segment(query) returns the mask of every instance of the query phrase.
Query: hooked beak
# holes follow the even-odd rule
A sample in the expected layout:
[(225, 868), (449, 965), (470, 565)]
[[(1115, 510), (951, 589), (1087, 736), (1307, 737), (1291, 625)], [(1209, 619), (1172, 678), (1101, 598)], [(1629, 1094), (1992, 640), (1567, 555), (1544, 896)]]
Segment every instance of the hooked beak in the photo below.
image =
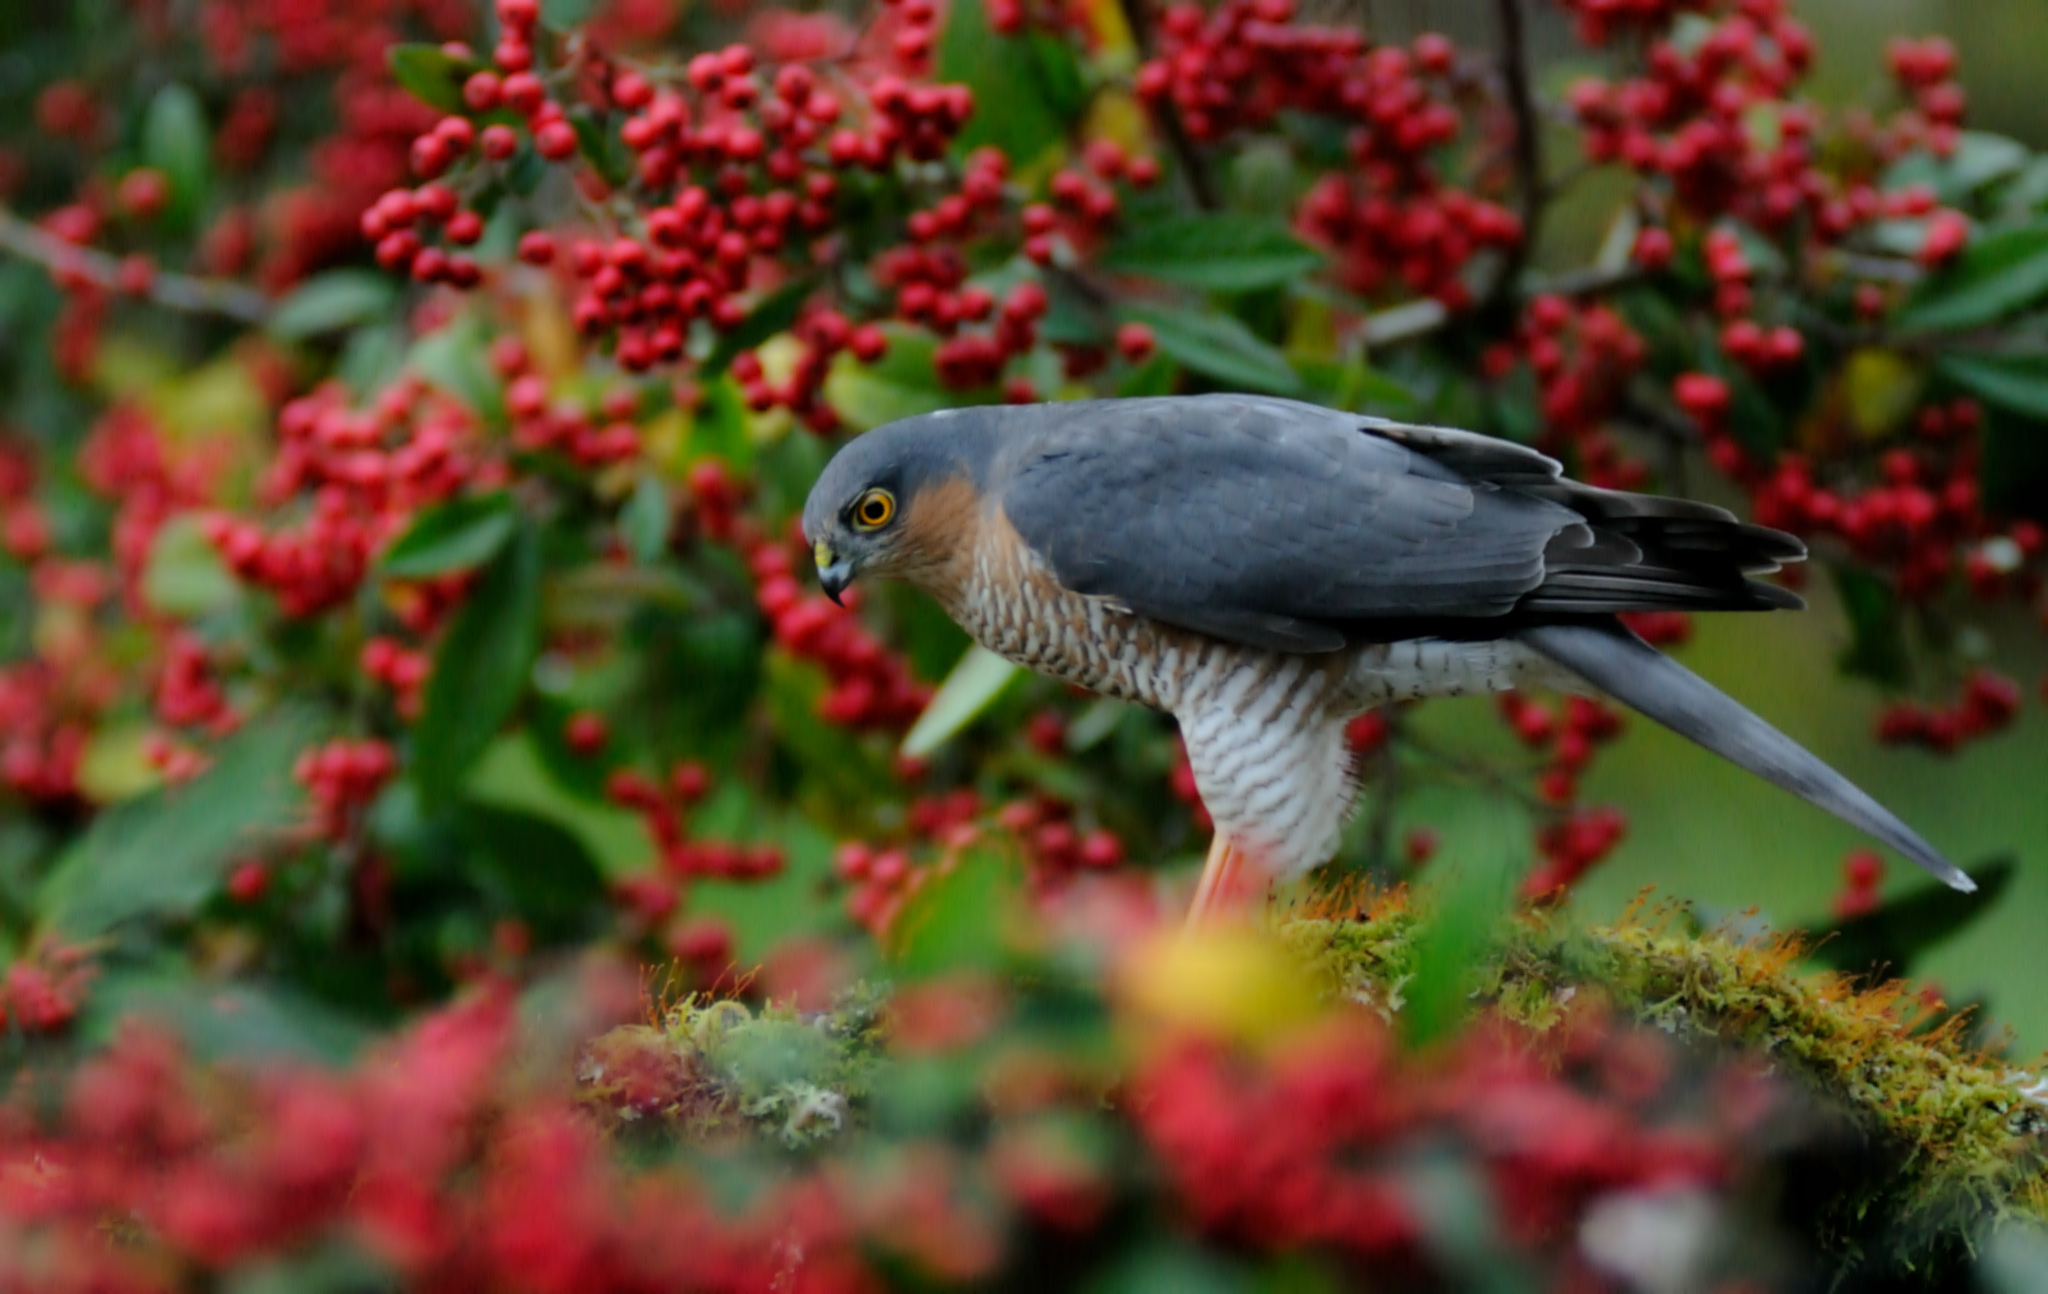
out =
[(821, 588), (835, 604), (843, 605), (841, 594), (850, 585), (854, 574), (851, 562), (837, 557), (828, 544), (821, 540), (814, 545), (814, 559), (818, 572)]

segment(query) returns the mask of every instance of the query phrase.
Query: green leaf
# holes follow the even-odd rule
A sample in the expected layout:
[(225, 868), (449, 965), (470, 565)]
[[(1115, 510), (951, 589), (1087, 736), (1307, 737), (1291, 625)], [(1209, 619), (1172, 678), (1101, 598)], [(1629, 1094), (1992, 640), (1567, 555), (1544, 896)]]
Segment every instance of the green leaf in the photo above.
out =
[(901, 752), (912, 759), (928, 756), (985, 712), (1011, 683), (1021, 676), (1020, 667), (1003, 657), (976, 644), (961, 657), (903, 740)]
[(1068, 124), (1077, 123), (1090, 105), (1091, 92), (1072, 43), (1062, 35), (1033, 26), (1024, 33), (1024, 38), (1031, 46), (1038, 82), (1047, 105), (1057, 117)]
[(191, 783), (147, 794), (102, 813), (46, 879), (37, 902), (44, 921), (73, 940), (99, 935), (131, 919), (188, 917), (218, 891), (233, 863), (299, 820), (303, 794), (290, 774), (296, 757), (313, 737), (314, 726), (306, 713), (290, 709), (252, 724), (222, 746), (210, 768)]
[(2048, 520), (2048, 430), (2041, 422), (2014, 413), (1995, 403), (1985, 408), (1981, 436), (1982, 453), (1977, 476), (1987, 509), (2008, 514)]
[(720, 335), (699, 370), (701, 380), (721, 375), (740, 353), (755, 348), (795, 324), (805, 303), (816, 287), (816, 278), (805, 276), (784, 285), (759, 302), (737, 326)]
[(2048, 222), (2039, 222), (1973, 239), (1954, 265), (1926, 281), (1894, 319), (1899, 328), (1912, 331), (1961, 330), (1984, 326), (2048, 296)]
[(602, 916), (606, 893), (604, 876), (583, 843), (562, 826), (536, 815), (470, 801), (455, 815), (459, 831), (472, 847), (465, 851), (465, 863), (484, 885), (509, 905), (542, 939), (554, 941), (589, 933)]
[(1852, 632), (1851, 643), (1838, 658), (1838, 667), (1847, 674), (1867, 678), (1888, 686), (1901, 686), (1910, 679), (1910, 662), (1901, 607), (1892, 585), (1882, 577), (1860, 567), (1838, 566), (1834, 568), (1835, 583)]
[(634, 168), (634, 157), (609, 119), (585, 106), (570, 110), (568, 119), (576, 135), (581, 153), (605, 181), (614, 188), (623, 187), (632, 180)]
[(1134, 304), (1122, 307), (1119, 312), (1124, 319), (1149, 325), (1159, 348), (1188, 367), (1232, 386), (1283, 395), (1300, 395), (1306, 387), (1279, 350), (1260, 339), (1233, 316), (1210, 310)]
[(192, 619), (229, 608), (241, 599), (242, 589), (205, 533), (199, 517), (190, 511), (175, 514), (156, 533), (142, 574), (142, 593), (145, 601), (157, 612), (180, 619)]
[(502, 424), (504, 418), (503, 385), (489, 368), (486, 338), (477, 316), (466, 313), (415, 342), (407, 359), (407, 365), (429, 384), (460, 401), (481, 418), (493, 424)]
[(1323, 261), (1320, 253), (1296, 239), (1281, 219), (1238, 212), (1193, 213), (1136, 226), (1110, 245), (1098, 262), (1100, 268), (1117, 273), (1140, 275), (1203, 290), (1247, 291), (1289, 284), (1314, 271)]
[(199, 97), (190, 87), (174, 82), (159, 90), (149, 104), (142, 128), (142, 155), (145, 162), (163, 173), (170, 184), (173, 214), (181, 221), (190, 221), (205, 204), (209, 187), (211, 135)]
[(646, 564), (657, 560), (666, 549), (671, 525), (671, 515), (667, 489), (656, 475), (649, 473), (641, 478), (619, 515), (619, 527), (628, 549), (639, 563)]
[(1813, 959), (1836, 969), (1863, 973), (1881, 967), (1890, 975), (1908, 975), (1917, 958), (1993, 910), (2015, 875), (2014, 860), (2001, 857), (1967, 869), (1980, 888), (1974, 893), (1963, 894), (1935, 881), (1916, 886), (1873, 911), (1815, 931), (1822, 940), (1814, 949)]
[(985, 4), (964, 3), (947, 6), (945, 24), (936, 53), (936, 82), (965, 84), (974, 94), (974, 110), (955, 142), (963, 155), (983, 146), (994, 146), (1009, 159), (1013, 170), (1026, 170), (1065, 139), (1065, 125), (1050, 99), (1038, 52), (1026, 38), (1002, 36), (989, 27)]
[(1938, 158), (1925, 149), (1917, 149), (1900, 158), (1884, 175), (1881, 187), (1891, 192), (1917, 184), (1931, 189), (1942, 203), (1961, 204), (1981, 187), (2019, 172), (2033, 156), (2030, 150), (2017, 140), (1983, 131), (1962, 131), (1957, 135), (1954, 149), (1946, 158)]
[(416, 729), (411, 771), (428, 805), (447, 801), (517, 707), (528, 684), (540, 637), (541, 554), (539, 537), (530, 526), (520, 525), (492, 562), (455, 617), (438, 650), (424, 692), (421, 716)]
[(464, 82), (481, 66), (472, 61), (453, 58), (439, 46), (425, 43), (408, 43), (391, 46), (387, 52), (387, 61), (395, 80), (417, 99), (444, 113), (461, 114), (467, 112), (462, 93)]
[(1156, 353), (1143, 364), (1134, 369), (1120, 380), (1115, 390), (1118, 397), (1129, 398), (1171, 395), (1177, 387), (1180, 374), (1179, 366), (1170, 356), (1163, 353)]
[(542, 0), (540, 8), (542, 21), (551, 28), (563, 30), (580, 25), (587, 21), (597, 8), (597, 0)]
[(383, 555), (378, 568), (386, 578), (415, 579), (436, 577), (474, 568), (488, 562), (503, 548), (518, 526), (518, 514), (510, 496), (502, 491), (483, 495), (460, 497), (421, 512)]
[(110, 1035), (121, 1019), (134, 1014), (163, 1025), (183, 1040), (197, 1059), (208, 1062), (296, 1060), (337, 1067), (347, 1064), (371, 1036), (365, 1026), (284, 984), (223, 983), (187, 978), (166, 979), (155, 975), (125, 974), (95, 988), (90, 1032)]
[(1937, 372), (1980, 398), (2036, 420), (2048, 422), (2048, 356), (1992, 356), (1944, 355), (1936, 361)]
[(1529, 836), (1526, 816), (1496, 801), (1468, 793), (1457, 797), (1461, 812), (1446, 821), (1456, 825), (1444, 844), (1442, 861), (1433, 865), (1425, 904), (1426, 918), (1415, 940), (1415, 974), (1403, 990), (1406, 1000), (1399, 1021), (1405, 1042), (1420, 1047), (1449, 1036), (1469, 1014), (1472, 977), (1495, 939), (1500, 923), (1512, 912)]
[(994, 969), (1011, 954), (1011, 942), (1005, 935), (1019, 912), (1024, 880), (1020, 863), (1009, 851), (995, 848), (972, 848), (961, 854), (951, 869), (934, 875), (913, 894), (890, 931), (890, 952), (895, 971), (909, 979), (925, 978), (969, 968)]
[(307, 280), (282, 301), (265, 324), (272, 335), (289, 340), (303, 339), (372, 322), (389, 316), (397, 302), (397, 286), (389, 277), (367, 270), (335, 270)]
[(888, 350), (874, 365), (861, 365), (849, 355), (842, 355), (828, 375), (824, 394), (850, 428), (863, 431), (889, 422), (951, 408), (999, 401), (1001, 392), (992, 386), (956, 392), (938, 384), (934, 363), (937, 341), (927, 332), (887, 324)]

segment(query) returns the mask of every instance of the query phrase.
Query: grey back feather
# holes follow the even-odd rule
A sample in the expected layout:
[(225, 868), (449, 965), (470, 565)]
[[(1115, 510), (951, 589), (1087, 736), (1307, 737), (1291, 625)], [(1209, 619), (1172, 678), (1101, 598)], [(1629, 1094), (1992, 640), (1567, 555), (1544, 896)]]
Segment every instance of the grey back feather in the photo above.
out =
[(1281, 651), (1325, 651), (1420, 624), (1445, 623), (1445, 632), (1507, 632), (1520, 617), (1643, 609), (1757, 609), (1788, 604), (1791, 594), (1744, 578), (1804, 552), (1791, 537), (1747, 525), (1712, 505), (1593, 489), (1563, 479), (1557, 462), (1527, 447), (1465, 431), (1396, 423), (1270, 397), (1213, 395), (1059, 404), (989, 414), (1019, 422), (988, 479), (1012, 524), (1067, 588), (1114, 599), (1142, 615), (1237, 642)]

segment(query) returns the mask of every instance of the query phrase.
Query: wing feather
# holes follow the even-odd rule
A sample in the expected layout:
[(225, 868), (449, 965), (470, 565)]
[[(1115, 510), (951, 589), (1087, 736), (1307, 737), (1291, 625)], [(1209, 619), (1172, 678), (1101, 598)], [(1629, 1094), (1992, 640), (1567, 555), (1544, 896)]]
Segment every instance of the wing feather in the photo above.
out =
[(1109, 598), (1143, 615), (1229, 640), (1285, 651), (1322, 651), (1420, 625), (1465, 635), (1495, 622), (1503, 635), (1533, 617), (1602, 614), (1634, 609), (1757, 609), (1798, 604), (1789, 592), (1744, 578), (1804, 556), (1797, 539), (1741, 522), (1713, 505), (1591, 488), (1563, 479), (1557, 462), (1527, 447), (1455, 429), (1409, 426), (1270, 397), (1215, 395), (1048, 405), (1033, 410), (1034, 430), (1011, 441), (991, 482), (1010, 522), (1066, 588)]

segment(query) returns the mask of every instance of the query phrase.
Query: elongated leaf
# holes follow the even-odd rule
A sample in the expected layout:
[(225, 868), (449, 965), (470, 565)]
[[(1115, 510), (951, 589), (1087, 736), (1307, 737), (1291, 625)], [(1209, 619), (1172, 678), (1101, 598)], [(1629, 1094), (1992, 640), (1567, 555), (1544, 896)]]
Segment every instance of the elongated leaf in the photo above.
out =
[(1135, 274), (1206, 290), (1245, 291), (1288, 284), (1313, 271), (1322, 263), (1321, 253), (1297, 240), (1279, 218), (1230, 211), (1186, 215), (1137, 226), (1110, 246), (1099, 262), (1100, 267), (1113, 272)]
[(537, 815), (476, 803), (464, 804), (457, 816), (458, 828), (472, 847), (464, 852), (468, 867), (488, 889), (496, 892), (543, 939), (565, 938), (588, 932), (602, 914), (606, 891), (603, 874), (582, 842), (564, 828)]
[(619, 528), (628, 548), (638, 562), (649, 563), (659, 558), (667, 546), (671, 517), (667, 490), (657, 475), (649, 474), (642, 477), (619, 515)]
[(1216, 311), (1172, 308), (1146, 304), (1124, 306), (1120, 312), (1123, 318), (1149, 325), (1160, 349), (1190, 368), (1236, 387), (1284, 395), (1300, 395), (1306, 387), (1280, 351), (1259, 338), (1234, 317)]
[(964, 84), (974, 93), (974, 110), (955, 142), (962, 155), (984, 146), (995, 146), (1009, 158), (1014, 170), (1025, 170), (1062, 141), (1066, 129), (1049, 96), (1039, 54), (1027, 38), (1002, 36), (989, 27), (985, 5), (974, 2), (947, 5), (945, 25), (936, 52), (936, 81)]
[(198, 94), (188, 87), (174, 82), (158, 91), (150, 103), (143, 125), (142, 154), (149, 165), (164, 173), (170, 184), (173, 213), (181, 220), (190, 220), (204, 205), (210, 183), (210, 155), (211, 135)]
[(1992, 911), (2014, 877), (2014, 860), (2002, 857), (1968, 868), (1979, 889), (1973, 894), (1960, 893), (1938, 883), (1921, 884), (1870, 912), (1815, 932), (1824, 938), (1812, 954), (1816, 960), (1838, 969), (1861, 972), (1881, 968), (1890, 974), (1907, 975), (1918, 957)]
[(2036, 420), (2048, 421), (2048, 356), (1980, 356), (1948, 355), (1937, 361), (1937, 371), (1980, 398)]
[(242, 589), (203, 530), (197, 516), (190, 512), (174, 514), (159, 530), (152, 543), (142, 578), (142, 594), (151, 607), (164, 614), (186, 618), (197, 618), (232, 606), (242, 597)]
[(2032, 157), (2030, 150), (2016, 139), (1981, 131), (1962, 131), (1957, 134), (1954, 148), (1946, 158), (1938, 158), (1925, 149), (1916, 149), (1898, 160), (1883, 176), (1882, 187), (1892, 192), (1913, 185), (1926, 185), (1943, 203), (1960, 203), (1985, 185), (2018, 173)]
[(1527, 858), (1527, 817), (1504, 804), (1468, 795), (1445, 846), (1441, 862), (1432, 866), (1432, 880), (1425, 898), (1426, 922), (1416, 935), (1415, 974), (1403, 990), (1406, 1001), (1399, 1020), (1404, 1041), (1419, 1047), (1450, 1035), (1471, 1011), (1469, 996), (1473, 976), (1515, 903), (1518, 877)]
[(430, 106), (446, 113), (461, 113), (466, 111), (461, 89), (468, 76), (479, 68), (476, 64), (454, 58), (439, 46), (425, 43), (393, 45), (387, 52), (388, 65), (399, 84), (415, 97)]
[(465, 315), (448, 323), (415, 342), (407, 358), (407, 365), (429, 384), (463, 402), (473, 413), (496, 426), (504, 421), (503, 386), (488, 365), (486, 338), (476, 315)]
[(309, 279), (283, 300), (265, 324), (272, 335), (291, 340), (308, 338), (385, 318), (391, 313), (398, 297), (395, 283), (384, 275), (362, 270), (336, 270)]
[(1851, 643), (1838, 659), (1838, 667), (1845, 673), (1892, 686), (1901, 686), (1910, 679), (1910, 659), (1905, 636), (1904, 620), (1896, 592), (1883, 577), (1858, 567), (1840, 566), (1835, 568), (1836, 585), (1852, 631)]
[(44, 922), (74, 939), (89, 938), (135, 919), (173, 919), (188, 916), (217, 892), (235, 861), (296, 821), (301, 810), (302, 792), (290, 774), (297, 755), (311, 740), (315, 729), (308, 715), (296, 710), (275, 714), (251, 726), (224, 745), (210, 768), (190, 784), (144, 795), (101, 814), (45, 881), (37, 902)]
[(196, 1058), (209, 1062), (294, 1060), (338, 1067), (349, 1062), (371, 1034), (366, 1026), (283, 983), (220, 983), (188, 978), (162, 978), (154, 975), (120, 974), (95, 989), (87, 1027), (94, 1040), (110, 1039), (122, 1019), (132, 1015), (146, 1018), (178, 1035)]
[(917, 759), (928, 755), (972, 723), (1021, 673), (1019, 666), (977, 644), (962, 656), (902, 742), (902, 753)]
[(422, 512), (384, 555), (378, 567), (386, 577), (412, 579), (436, 577), (477, 567), (491, 560), (512, 536), (519, 520), (509, 494), (499, 492), (455, 499)]
[(795, 324), (807, 299), (816, 288), (816, 280), (807, 276), (784, 285), (759, 302), (735, 328), (720, 335), (700, 368), (701, 377), (707, 379), (721, 374), (740, 353), (758, 346)]
[(517, 707), (527, 685), (539, 643), (541, 560), (539, 537), (529, 526), (519, 526), (488, 568), (451, 625), (436, 654), (415, 733), (413, 776), (428, 804), (447, 801)]
[(2048, 296), (2048, 222), (2039, 222), (1980, 238), (1972, 242), (1953, 267), (1927, 281), (1895, 318), (1899, 328), (1917, 331), (1958, 330), (1982, 327)]
[(582, 155), (612, 187), (622, 187), (632, 179), (634, 165), (633, 154), (626, 147), (617, 129), (611, 122), (588, 107), (579, 107), (569, 112), (568, 119), (576, 135)]

